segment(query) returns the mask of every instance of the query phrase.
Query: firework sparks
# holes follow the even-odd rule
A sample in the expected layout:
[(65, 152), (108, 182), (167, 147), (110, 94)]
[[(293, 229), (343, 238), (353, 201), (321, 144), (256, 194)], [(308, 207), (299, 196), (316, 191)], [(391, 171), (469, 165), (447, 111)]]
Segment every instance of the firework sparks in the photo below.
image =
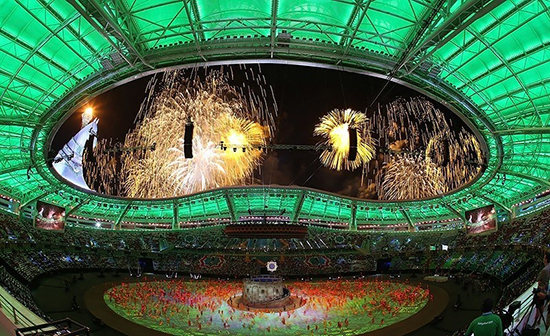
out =
[(416, 154), (400, 154), (394, 156), (390, 162), (385, 167), (385, 171), (382, 184), (382, 190), (384, 198), (395, 200), (405, 200), (426, 198), (441, 194), (447, 191), (444, 178), (440, 170), (433, 162), (426, 160), (422, 155)]
[[(186, 79), (178, 72), (165, 73), (161, 81), (156, 77), (148, 86), (148, 97), (144, 102), (136, 120), (136, 127), (128, 133), (123, 144), (116, 145), (106, 140), (100, 141), (94, 151), (97, 163), (85, 162), (86, 180), (96, 191), (114, 195), (142, 198), (160, 198), (178, 196), (224, 186), (244, 185), (252, 183), (255, 169), (261, 165), (264, 155), (261, 149), (266, 147), (273, 134), (277, 108), (272, 90), (259, 89), (251, 90), (247, 85), (232, 87), (222, 71), (213, 71), (202, 80), (196, 75)], [(398, 200), (433, 197), (460, 187), (475, 178), (483, 167), (483, 152), (476, 137), (468, 131), (451, 127), (453, 120), (437, 109), (428, 100), (414, 98), (409, 100), (399, 99), (377, 111), (368, 111), (369, 115), (349, 109), (343, 110), (336, 109), (321, 118), (314, 131), (314, 135), (322, 137), (320, 161), (323, 165), (332, 169), (353, 171), (361, 166), (361, 185), (368, 186), (369, 192), (357, 193), (358, 197)], [(183, 138), (188, 120), (194, 121), (193, 159), (186, 159), (183, 150)], [(357, 155), (355, 160), (348, 161), (350, 144), (349, 129), (357, 129)], [(246, 77), (258, 85), (267, 81), (263, 75), (250, 71)], [(117, 146), (121, 149), (118, 154), (109, 150)], [(267, 105), (267, 100), (273, 100), (273, 108)], [(151, 144), (155, 144), (155, 150), (151, 150)]]
[(186, 159), (183, 150), (183, 139), (180, 139), (180, 148), (170, 148), (169, 150), (177, 153), (177, 157), (168, 165), (175, 168), (170, 177), (177, 194), (187, 194), (229, 185), (244, 184), (246, 178), (250, 177), (254, 169), (262, 162), (262, 152), (257, 148), (265, 144), (266, 134), (263, 127), (259, 123), (244, 119), (237, 118), (226, 113), (220, 117), (214, 128), (214, 134), (219, 134), (225, 146), (230, 146), (222, 148), (220, 144), (212, 141), (203, 140), (201, 135), (195, 136), (193, 140), (193, 150), (194, 156), (192, 160)]
[(483, 161), (482, 153), (479, 143), (475, 137), (463, 130), (456, 136), (446, 137), (440, 134), (438, 134), (429, 141), (425, 151), (426, 160), (429, 164), (433, 163), (440, 171), (446, 182), (448, 189), (453, 189), (459, 187), (474, 178), (481, 169), (481, 165)]
[(400, 98), (387, 106), (387, 114), (382, 116), (381, 112), (374, 118), (378, 120), (377, 130), (389, 151), (398, 155), (385, 154), (385, 161), (390, 163), (385, 164), (379, 172), (376, 182), (379, 195), (382, 199), (393, 200), (416, 199), (436, 196), (459, 187), (473, 179), (482, 168), (483, 156), (478, 140), (470, 133), (463, 129), (459, 131), (453, 130), (447, 117), (430, 102), (423, 99), (414, 98), (409, 101)]
[[(335, 109), (321, 118), (320, 123), (315, 126), (314, 135), (321, 136), (326, 140), (321, 144), (327, 147), (321, 154), (321, 162), (326, 166), (332, 169), (341, 170), (354, 170), (372, 159), (374, 152), (374, 145), (366, 124), (368, 120), (365, 114), (350, 109), (342, 110)], [(350, 144), (349, 131), (350, 127), (357, 130), (357, 155), (355, 160), (349, 162), (348, 157)]]
[[(226, 178), (230, 177), (236, 181), (226, 181), (225, 185), (243, 184), (244, 182), (242, 178), (250, 176), (255, 167), (259, 166), (262, 161), (262, 151), (259, 149), (266, 144), (267, 134), (266, 128), (256, 122), (250, 120), (239, 118), (225, 114), (220, 120), (217, 128), (222, 140), (226, 145), (231, 147), (223, 152), (224, 167), (232, 173), (224, 175)], [(235, 178), (240, 176), (242, 181), (237, 181)]]
[[(97, 165), (103, 190), (119, 190), (119, 194), (130, 197), (143, 198), (159, 198), (184, 195), (218, 187), (245, 184), (252, 177), (254, 170), (263, 161), (261, 148), (269, 138), (273, 128), (273, 119), (263, 101), (249, 90), (244, 94), (241, 88), (236, 89), (228, 84), (227, 77), (220, 72), (214, 71), (207, 75), (204, 82), (197, 78), (189, 79), (183, 78), (179, 72), (170, 72), (165, 74), (162, 83), (163, 87), (159, 92), (155, 92), (156, 79), (149, 84), (149, 96), (143, 104), (138, 117), (135, 129), (128, 133), (121, 147), (125, 149), (120, 157), (120, 185), (116, 187), (108, 187), (113, 175), (108, 176), (101, 171), (111, 165), (113, 155), (97, 152), (101, 162)], [(194, 121), (193, 159), (186, 159), (183, 150), (183, 139), (186, 123), (190, 120)], [(220, 141), (239, 150), (233, 151), (232, 147), (224, 151)], [(151, 144), (155, 144), (155, 150), (150, 150)], [(104, 143), (99, 148), (109, 147)]]
[[(194, 156), (192, 160), (185, 158), (183, 150), (178, 148), (171, 148), (170, 150), (176, 152), (178, 157), (167, 165), (175, 168), (171, 174), (170, 179), (177, 194), (187, 194), (219, 187), (223, 185), (225, 179), (223, 178), (227, 172), (224, 168), (224, 162), (218, 145), (211, 141), (204, 142), (199, 134), (198, 135), (193, 138), (193, 144)], [(180, 138), (180, 148), (183, 148), (183, 140)]]

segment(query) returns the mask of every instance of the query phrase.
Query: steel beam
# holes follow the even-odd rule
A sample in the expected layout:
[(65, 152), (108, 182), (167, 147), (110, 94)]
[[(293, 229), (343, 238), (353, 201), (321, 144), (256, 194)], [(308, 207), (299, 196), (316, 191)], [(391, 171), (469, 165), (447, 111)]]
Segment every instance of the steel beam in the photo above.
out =
[(183, 1), (191, 30), (195, 44), (197, 53), (202, 59), (202, 60), (206, 62), (207, 61), (205, 57), (203, 55), (201, 51), (201, 44), (199, 40), (198, 34), (195, 27), (195, 23), (192, 14), (189, 4), (192, 1), (188, 0), (183, 0)]
[(498, 172), (504, 174), (519, 177), (525, 179), (550, 187), (550, 181), (537, 177), (518, 172), (512, 171), (503, 170), (499, 170)]
[[(153, 68), (144, 58), (142, 54), (135, 45), (135, 42), (130, 39), (112, 16), (107, 13), (103, 4), (97, 2), (97, 0), (86, 0), (83, 4), (88, 11), (96, 20), (102, 24), (104, 29), (112, 28), (107, 32), (112, 36), (132, 54), (138, 58), (141, 62), (143, 64), (152, 69)], [(136, 26), (132, 32), (130, 22), (127, 26), (131, 34), (137, 34), (138, 28)], [(84, 0), (78, 0), (82, 3)]]
[(84, 205), (88, 204), (90, 202), (91, 198), (92, 197), (87, 197), (89, 198), (84, 199), (71, 209), (67, 212), (65, 217), (67, 218), (68, 217)]
[(180, 229), (179, 220), (179, 204), (177, 200), (174, 200), (173, 205), (173, 212), (172, 225), (172, 229)]
[(277, 0), (272, 0), (271, 13), (271, 24), (270, 35), (271, 43), (270, 41), (271, 49), (271, 57), (272, 59), (274, 55), (275, 45), (275, 41), (277, 30), (277, 17), (278, 5), (279, 1)]
[[(500, 17), (492, 23), (484, 28), (480, 33), (484, 34), (489, 31), (490, 31), (520, 11), (532, 2), (529, 0), (524, 0), (517, 5), (516, 5), (514, 9), (506, 13)], [(474, 43), (478, 41), (475, 39), (471, 39), (463, 45), (457, 48), (455, 52), (447, 57), (447, 59), (453, 59), (459, 54), (464, 53), (466, 49), (470, 47)], [(468, 24), (464, 24), (464, 28), (462, 26), (460, 31), (462, 31), (470, 26)], [(444, 45), (444, 43), (440, 42), (438, 48)], [(456, 68), (452, 70), (455, 71), (459, 70)], [(411, 72), (415, 70), (412, 68)], [(446, 40), (445, 44), (448, 42)]]
[(429, 27), (431, 25), (445, 2), (445, 0), (436, 0), (431, 8), (423, 13), (422, 17), (418, 19), (418, 29), (411, 33), (411, 37), (407, 38), (404, 44), (405, 48), (403, 52), (400, 56), (398, 61), (395, 65), (389, 76), (396, 76), (400, 70), (406, 63), (410, 57), (414, 56), (413, 52), (422, 37), (425, 34)]
[(507, 129), (502, 130), (488, 131), (482, 131), (482, 133), (503, 136), (509, 135), (526, 134), (550, 134), (550, 126), (546, 126), (542, 127), (527, 127)]
[[(503, 169), (506, 170), (512, 168), (519, 168), (517, 167), (526, 168), (523, 170), (528, 172), (533, 169), (538, 169), (543, 170), (550, 171), (550, 166), (548, 165), (542, 164), (539, 162), (525, 162), (517, 163), (519, 162), (515, 162), (508, 165), (504, 165)], [(550, 172), (549, 175), (550, 177)]]
[(232, 223), (237, 221), (237, 217), (235, 213), (235, 207), (233, 201), (229, 192), (228, 191), (224, 191), (223, 194), (227, 204), (228, 209), (230, 213)]
[(473, 35), (491, 51), (496, 58), (498, 58), (501, 63), (505, 65), (505, 66), (519, 84), (527, 97), (533, 108), (533, 109), (540, 122), (541, 118), (537, 106), (533, 101), (529, 93), (529, 91), (521, 79), (511, 66), (507, 60), (503, 57), (500, 54), (494, 47), (492, 44), (487, 42), (484, 37), (476, 32), (472, 31), (468, 29), (469, 32)]
[(299, 219), (299, 215), (304, 201), (306, 192), (301, 190), (299, 198), (295, 206), (292, 218), (292, 223), (295, 224), (297, 223)]
[[(362, 7), (363, 11), (352, 33), (349, 37), (350, 38), (344, 37), (342, 39), (343, 44), (344, 42), (345, 48), (342, 54), (342, 58), (338, 61), (337, 65), (345, 58), (360, 28), (361, 24), (364, 19), (371, 4), (373, 0), (369, 0), (365, 3), (357, 3), (354, 11)], [(351, 20), (355, 19), (352, 14)], [(353, 24), (353, 22), (348, 22), (349, 25)]]
[(31, 164), (30, 162), (26, 162), (26, 163), (18, 165), (4, 169), (0, 168), (0, 175), (8, 174), (17, 171), (27, 169), (31, 166)]
[(512, 212), (511, 208), (506, 206), (502, 203), (484, 195), (476, 195), (479, 197), (491, 203), (493, 203), (501, 207), (507, 211), (508, 211), (511, 216)]
[(441, 203), (443, 206), (452, 212), (465, 222), (466, 221), (465, 217), (466, 216), (451, 206), (450, 204), (446, 203)]
[(462, 5), (456, 12), (452, 13), (450, 17), (417, 46), (416, 46), (411, 54), (411, 57), (415, 55), (422, 55), (424, 51), (433, 46), (436, 46), (425, 54), (416, 63), (413, 67), (408, 70), (409, 75), (411, 73), (434, 54), (440, 48), (447, 43), (477, 20), (485, 15), (501, 4), (506, 0), (470, 0)]
[(115, 228), (119, 228), (120, 227), (120, 223), (130, 208), (132, 204), (132, 202), (128, 202), (122, 211), (118, 216), (114, 224)]
[(131, 12), (124, 1), (120, 0), (112, 0), (114, 13), (110, 13), (113, 15), (118, 15), (118, 19), (124, 24), (128, 34), (128, 38), (131, 44), (141, 53), (144, 50), (136, 45), (140, 35), (140, 30), (137, 25), (135, 21)]
[[(110, 44), (131, 67), (134, 67), (135, 65), (125, 54), (123, 50), (115, 43), (112, 41), (111, 36), (112, 36), (120, 43), (124, 45), (124, 39), (121, 38), (123, 37), (110, 35), (107, 31), (109, 24), (101, 15), (94, 16), (90, 11), (96, 11), (91, 2), (89, 3), (84, 2), (82, 6), (75, 0), (66, 0), (99, 34), (103, 36), (106, 41)], [(129, 45), (124, 46), (129, 50), (134, 50), (133, 46)], [(98, 24), (99, 21), (103, 27)]]
[(351, 213), (349, 226), (349, 230), (352, 231), (357, 231), (357, 221), (356, 217), (357, 209), (357, 201), (352, 201), (351, 206)]
[[(23, 68), (28, 65), (30, 60), (34, 55), (39, 50), (61, 31), (68, 26), (79, 17), (75, 15), (72, 17), (68, 18), (59, 26), (54, 30), (44, 25), (44, 26), (50, 33), (46, 38), (42, 39), (40, 43), (36, 45), (33, 49), (28, 55), (26, 59), (19, 65), (18, 69), (14, 72), (9, 81), (7, 85), (4, 85), (4, 87), (8, 88), (18, 76), (18, 75)], [(18, 1), (18, 4), (28, 12), (32, 16), (38, 21), (36, 22), (41, 22), (36, 16)], [(7, 91), (8, 90), (4, 90), (0, 96), (0, 101), (2, 100)], [(76, 52), (73, 48), (67, 45), (68, 48), (80, 57), (80, 54)], [(83, 59), (85, 62), (87, 61)]]
[(24, 202), (20, 204), (20, 209), (22, 209), (31, 203), (44, 197), (52, 193), (53, 193), (54, 189), (57, 189), (55, 188), (51, 188), (46, 191), (42, 193), (37, 196), (32, 197)]
[(402, 207), (398, 209), (401, 213), (406, 219), (408, 223), (408, 227), (410, 233), (411, 232), (414, 230), (414, 224), (407, 212)]
[(193, 13), (195, 20), (195, 24), (197, 28), (197, 34), (199, 38), (199, 40), (203, 41), (207, 39), (206, 38), (204, 34), (204, 28), (201, 23), (201, 19), (198, 7), (197, 0), (191, 0), (190, 5), (191, 5), (191, 9)]
[(30, 121), (27, 119), (16, 119), (12, 118), (0, 117), (0, 126), (5, 125), (16, 126), (33, 128), (37, 126), (39, 124), (36, 122)]

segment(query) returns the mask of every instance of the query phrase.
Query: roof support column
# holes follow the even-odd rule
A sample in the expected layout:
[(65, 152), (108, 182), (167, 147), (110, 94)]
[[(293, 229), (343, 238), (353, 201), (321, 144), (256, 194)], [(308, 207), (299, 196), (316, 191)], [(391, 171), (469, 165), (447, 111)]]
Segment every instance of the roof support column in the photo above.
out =
[(173, 204), (173, 213), (172, 224), (172, 228), (173, 230), (178, 229), (180, 229), (179, 218), (179, 205), (177, 201), (174, 201)]
[(274, 54), (275, 45), (275, 41), (277, 30), (277, 18), (278, 4), (278, 0), (272, 0), (271, 17), (271, 28), (270, 32), (271, 44), (270, 42), (271, 50), (271, 58), (273, 58)]
[(227, 203), (227, 206), (229, 210), (231, 218), (231, 222), (234, 223), (237, 221), (236, 215), (235, 212), (235, 207), (232, 199), (227, 191), (224, 191), (223, 194), (225, 199)]
[(55, 190), (52, 189), (50, 189), (39, 195), (38, 196), (32, 197), (27, 200), (20, 205), (20, 210), (21, 210), (28, 205), (33, 202), (46, 196), (50, 194)]
[(116, 230), (120, 230), (121, 228), (121, 221), (128, 211), (131, 205), (131, 202), (127, 204), (123, 210), (119, 215), (116, 220), (114, 224), (114, 229)]
[(344, 37), (342, 40), (343, 43), (345, 43), (345, 49), (340, 60), (336, 63), (339, 64), (344, 60), (348, 53), (350, 47), (351, 47), (356, 36), (371, 4), (373, 0), (369, 0), (362, 4), (357, 3), (353, 14), (350, 18), (350, 22), (348, 22), (348, 26), (352, 25), (355, 18), (358, 13), (359, 8), (363, 9), (362, 13), (358, 20), (352, 33), (349, 37)]
[[(408, 69), (409, 74), (416, 70), (422, 64), (431, 58), (431, 56), (443, 46), (480, 18), (484, 16), (498, 6), (505, 2), (505, 0), (471, 0), (466, 2), (442, 24), (435, 30), (420, 44), (412, 51), (411, 56), (419, 55), (422, 57), (417, 62)], [(406, 61), (407, 63), (410, 59), (410, 56)], [(431, 46), (432, 49), (426, 52)]]
[(299, 219), (299, 214), (303, 204), (305, 197), (305, 193), (303, 190), (300, 194), (299, 198), (295, 206), (292, 218), (292, 222), (293, 224), (297, 224), (297, 222)]
[(201, 51), (201, 47), (199, 39), (199, 36), (195, 26), (195, 22), (192, 16), (192, 14), (190, 6), (193, 6), (191, 5), (189, 0), (183, 0), (183, 1), (188, 19), (195, 44), (197, 50), (197, 54), (201, 57), (203, 61), (207, 61), (205, 57), (203, 55)]
[(352, 201), (351, 208), (351, 216), (349, 226), (349, 230), (352, 231), (357, 231), (357, 221), (356, 217), (357, 209), (357, 201)]
[(415, 228), (414, 229), (414, 225), (410, 217), (406, 211), (405, 212), (404, 208), (399, 208), (399, 209), (403, 216), (407, 219), (408, 227), (408, 231), (410, 232), (414, 232)]
[(546, 186), (546, 187), (550, 187), (550, 180), (547, 180), (530, 175), (518, 172), (513, 171), (509, 171), (499, 170), (499, 173), (519, 177), (524, 179), (533, 181)]
[(486, 196), (482, 195), (477, 195), (481, 198), (487, 201), (495, 204), (501, 207), (507, 211), (510, 215), (511, 217), (513, 213), (513, 212), (511, 208), (506, 206), (502, 203), (498, 201), (492, 199)]
[(68, 217), (81, 207), (89, 203), (91, 198), (88, 198), (84, 199), (71, 209), (67, 212), (66, 213), (66, 218)]
[[(107, 32), (107, 28), (110, 26), (108, 22), (105, 21), (105, 18), (100, 15), (94, 17), (90, 12), (94, 10), (93, 4), (87, 3), (84, 7), (76, 1), (78, 0), (67, 0), (71, 6), (81, 14), (83, 18), (87, 20), (90, 25), (100, 34), (104, 37), (104, 38), (132, 68), (136, 65), (127, 57), (125, 52), (121, 48), (121, 47), (111, 40), (111, 35)], [(132, 45), (123, 43), (128, 42), (122, 39), (121, 40), (121, 36), (113, 36), (116, 40), (120, 42), (129, 50), (134, 50)], [(146, 63), (143, 61), (144, 65)]]
[(446, 203), (440, 203), (444, 206), (449, 210), (459, 217), (463, 222), (464, 227), (466, 222), (465, 216), (450, 205)]

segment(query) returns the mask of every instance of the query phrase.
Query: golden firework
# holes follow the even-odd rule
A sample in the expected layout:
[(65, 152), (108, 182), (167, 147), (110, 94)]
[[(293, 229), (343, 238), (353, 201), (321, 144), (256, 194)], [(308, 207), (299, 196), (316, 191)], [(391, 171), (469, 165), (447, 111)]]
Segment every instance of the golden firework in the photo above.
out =
[[(262, 153), (261, 148), (266, 145), (267, 133), (266, 128), (256, 122), (247, 119), (237, 118), (226, 113), (219, 121), (217, 128), (217, 133), (221, 135), (221, 140), (227, 148), (222, 155), (226, 169), (232, 172), (225, 175), (234, 179), (238, 176), (245, 178), (249, 177), (255, 167), (259, 166), (262, 160)], [(239, 181), (228, 181), (229, 185), (244, 184), (244, 178)]]
[(429, 165), (435, 164), (441, 173), (449, 190), (459, 187), (468, 182), (476, 176), (481, 169), (483, 160), (482, 153), (479, 142), (472, 134), (463, 130), (457, 135), (451, 134), (446, 136), (440, 133), (432, 137), (426, 146), (425, 157)]
[(447, 117), (430, 102), (421, 98), (414, 98), (410, 100), (399, 99), (388, 105), (386, 115), (381, 113), (375, 114), (374, 119), (378, 120), (376, 133), (383, 135), (389, 152), (399, 154), (385, 157), (388, 163), (383, 166), (376, 183), (380, 198), (400, 200), (433, 197), (459, 187), (472, 180), (482, 168), (483, 154), (478, 141), (475, 136), (463, 129), (459, 131), (453, 129), (451, 120)]
[(211, 141), (203, 140), (200, 135), (196, 135), (193, 139), (193, 159), (185, 158), (184, 152), (182, 148), (184, 144), (182, 139), (180, 139), (180, 148), (172, 148), (169, 150), (178, 153), (176, 159), (169, 163), (168, 167), (174, 168), (169, 179), (176, 194), (188, 194), (219, 187), (223, 185), (227, 171), (224, 167), (221, 150), (217, 144)]
[[(245, 95), (238, 89), (229, 85), (226, 76), (217, 71), (212, 71), (204, 80), (183, 78), (179, 72), (169, 72), (164, 75), (162, 89), (155, 91), (155, 82), (149, 88), (149, 99), (144, 102), (138, 117), (139, 121), (134, 129), (128, 133), (122, 146), (125, 150), (121, 156), (121, 173), (119, 178), (122, 182), (122, 194), (129, 197), (142, 198), (160, 198), (178, 196), (202, 191), (217, 187), (246, 184), (251, 178), (255, 169), (262, 161), (262, 148), (271, 134), (270, 123), (265, 119), (267, 108), (256, 103), (262, 99), (249, 95)], [(185, 128), (190, 119), (194, 124), (194, 134), (192, 143), (193, 159), (185, 158), (183, 147)], [(228, 146), (234, 145), (238, 150), (234, 151), (232, 147), (223, 151), (221, 140)], [(102, 176), (104, 185), (113, 177)], [(104, 166), (109, 162), (105, 155), (100, 166)], [(155, 150), (148, 149), (155, 143)]]
[(390, 200), (407, 200), (418, 199), (436, 196), (447, 191), (446, 183), (440, 169), (436, 165), (419, 154), (412, 154), (408, 153), (393, 156), (390, 162), (386, 165), (381, 187), (384, 198)]
[[(365, 114), (349, 109), (343, 110), (335, 109), (320, 119), (320, 123), (315, 126), (314, 135), (322, 136), (325, 140), (320, 144), (325, 147), (320, 157), (322, 164), (332, 169), (341, 170), (354, 170), (371, 160), (375, 151), (373, 141), (367, 128), (368, 119)], [(349, 129), (357, 129), (357, 155), (354, 161), (348, 160), (350, 145)]]

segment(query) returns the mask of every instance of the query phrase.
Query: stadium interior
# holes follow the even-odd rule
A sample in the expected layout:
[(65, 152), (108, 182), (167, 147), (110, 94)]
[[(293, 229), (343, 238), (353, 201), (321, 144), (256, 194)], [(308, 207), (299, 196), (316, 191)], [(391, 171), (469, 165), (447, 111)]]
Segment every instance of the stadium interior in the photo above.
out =
[[(508, 335), (520, 335), (532, 310), (531, 298), (550, 240), (550, 6), (549, 0), (138, 0), (0, 0), (0, 273), (0, 336), (9, 335), (336, 335), (463, 335), (486, 297), (492, 298)], [(244, 305), (243, 280), (276, 291), (261, 309)], [(312, 83), (310, 89), (295, 89), (283, 79), (292, 71), (306, 83), (326, 74), (327, 82)], [(113, 92), (121, 102), (133, 100), (131, 111), (100, 105)], [(296, 179), (281, 168), (283, 163), (312, 158), (301, 166)], [(331, 95), (331, 105), (312, 114), (302, 107), (312, 100), (323, 105)], [(109, 127), (117, 132), (118, 145), (100, 137)], [(318, 124), (310, 130), (296, 116), (302, 112)], [(141, 81), (146, 89), (118, 95), (121, 90)], [(270, 181), (277, 170), (281, 180)]]

